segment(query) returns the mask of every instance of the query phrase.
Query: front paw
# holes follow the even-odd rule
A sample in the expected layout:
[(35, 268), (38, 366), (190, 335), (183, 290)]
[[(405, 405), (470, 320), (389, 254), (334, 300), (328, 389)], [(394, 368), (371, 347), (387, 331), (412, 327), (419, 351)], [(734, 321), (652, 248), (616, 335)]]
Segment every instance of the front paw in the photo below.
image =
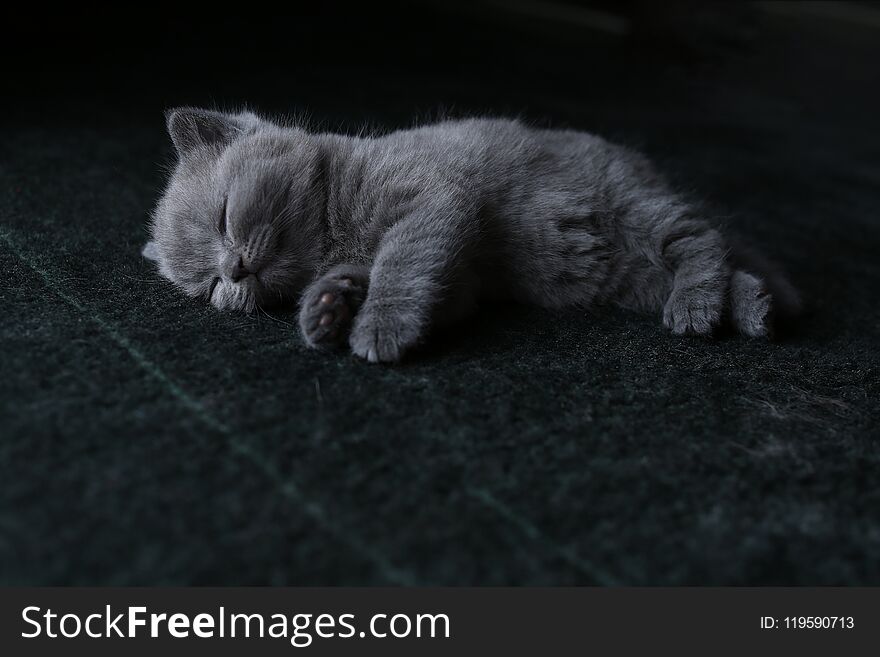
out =
[(736, 271), (731, 278), (730, 293), (731, 314), (734, 325), (743, 335), (751, 337), (772, 337), (773, 321), (773, 300), (764, 283), (761, 279), (744, 271)]
[(373, 363), (389, 363), (398, 362), (410, 348), (414, 347), (421, 339), (423, 323), (419, 318), (404, 312), (396, 312), (387, 308), (377, 307), (365, 307), (355, 320), (349, 340), (350, 347), (355, 354)]
[(723, 302), (717, 293), (695, 288), (687, 288), (673, 291), (664, 307), (663, 320), (664, 325), (676, 335), (709, 335), (721, 321)]
[(329, 348), (343, 345), (349, 334), (353, 319), (364, 301), (367, 289), (365, 280), (346, 271), (329, 273), (311, 285), (302, 296), (299, 321), (302, 336), (309, 347), (316, 348)]

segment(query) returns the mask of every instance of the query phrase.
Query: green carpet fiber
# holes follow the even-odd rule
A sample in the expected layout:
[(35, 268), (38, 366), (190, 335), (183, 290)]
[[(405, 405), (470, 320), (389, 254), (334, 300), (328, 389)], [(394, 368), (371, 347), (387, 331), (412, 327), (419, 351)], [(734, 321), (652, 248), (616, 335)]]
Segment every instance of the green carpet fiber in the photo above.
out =
[[(574, 29), (560, 38), (524, 21), (440, 10), (422, 34), (386, 27), (381, 40), (363, 16), (332, 31), (316, 61), (300, 43), (284, 61), (251, 59), (233, 69), (234, 52), (209, 51), (207, 59), (176, 54), (166, 40), (143, 52), (138, 40), (75, 72), (60, 64), (28, 74), (39, 93), (9, 109), (0, 129), (0, 582), (7, 584), (880, 584), (880, 309), (880, 146), (876, 31), (841, 33), (821, 22), (767, 15), (749, 40), (703, 54), (653, 54), (652, 45)], [(253, 316), (221, 314), (174, 291), (140, 256), (145, 224), (171, 154), (160, 111), (169, 105), (245, 103), (267, 112), (304, 112), (329, 129), (396, 128), (435, 112), (520, 114), (537, 123), (590, 129), (646, 150), (683, 186), (704, 198), (727, 224), (785, 264), (810, 304), (802, 323), (776, 344), (723, 335), (715, 341), (672, 337), (652, 318), (609, 309), (592, 313), (492, 306), (397, 367), (371, 366), (347, 354), (326, 355), (303, 348), (288, 310)]]

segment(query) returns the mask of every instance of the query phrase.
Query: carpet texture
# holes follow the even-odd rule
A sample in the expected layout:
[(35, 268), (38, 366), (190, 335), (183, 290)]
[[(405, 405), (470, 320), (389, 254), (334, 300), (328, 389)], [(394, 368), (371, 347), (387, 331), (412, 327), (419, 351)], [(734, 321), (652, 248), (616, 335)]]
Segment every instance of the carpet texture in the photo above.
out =
[[(880, 31), (842, 20), (753, 11), (726, 17), (721, 37), (658, 37), (637, 14), (600, 29), (471, 5), (438, 5), (416, 19), (397, 5), (339, 15), (330, 10), (247, 27), (212, 18), (195, 31), (145, 15), (141, 32), (97, 30), (69, 51), (65, 29), (42, 38), (60, 56), (23, 65), (12, 82), (23, 90), (0, 126), (0, 371), (0, 581), (4, 584), (651, 584), (880, 584), (880, 304), (880, 102)], [(645, 150), (681, 185), (706, 201), (729, 227), (783, 263), (808, 300), (809, 314), (777, 344), (726, 336), (713, 340), (672, 337), (655, 318), (608, 309), (592, 313), (492, 306), (397, 367), (371, 366), (347, 354), (325, 355), (303, 348), (289, 311), (251, 317), (219, 313), (174, 291), (140, 255), (145, 223), (171, 157), (161, 110), (179, 104), (236, 106), (245, 103), (267, 113), (307, 114), (315, 124), (344, 131), (397, 128), (438, 113), (520, 115), (538, 124), (586, 129)]]

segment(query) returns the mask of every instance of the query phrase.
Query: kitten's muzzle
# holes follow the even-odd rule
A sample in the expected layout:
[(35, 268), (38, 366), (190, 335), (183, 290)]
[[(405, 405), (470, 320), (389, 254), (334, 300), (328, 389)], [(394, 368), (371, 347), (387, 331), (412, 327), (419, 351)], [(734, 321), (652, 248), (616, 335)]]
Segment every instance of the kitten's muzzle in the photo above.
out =
[(249, 270), (245, 264), (242, 257), (239, 257), (238, 261), (234, 263), (230, 272), (230, 277), (233, 282), (238, 282), (246, 278), (251, 275), (256, 273)]

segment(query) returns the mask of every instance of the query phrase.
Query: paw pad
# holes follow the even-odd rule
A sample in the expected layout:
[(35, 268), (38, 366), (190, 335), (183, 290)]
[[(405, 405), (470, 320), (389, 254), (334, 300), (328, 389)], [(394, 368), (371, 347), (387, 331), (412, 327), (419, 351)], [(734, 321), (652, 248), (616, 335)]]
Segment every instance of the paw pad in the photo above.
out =
[(312, 285), (302, 297), (300, 312), (300, 325), (301, 331), (308, 345), (317, 348), (339, 346), (346, 340), (350, 329), (351, 321), (363, 302), (366, 291), (365, 286), (358, 285), (353, 278), (347, 276), (338, 278), (331, 276), (326, 276)]

